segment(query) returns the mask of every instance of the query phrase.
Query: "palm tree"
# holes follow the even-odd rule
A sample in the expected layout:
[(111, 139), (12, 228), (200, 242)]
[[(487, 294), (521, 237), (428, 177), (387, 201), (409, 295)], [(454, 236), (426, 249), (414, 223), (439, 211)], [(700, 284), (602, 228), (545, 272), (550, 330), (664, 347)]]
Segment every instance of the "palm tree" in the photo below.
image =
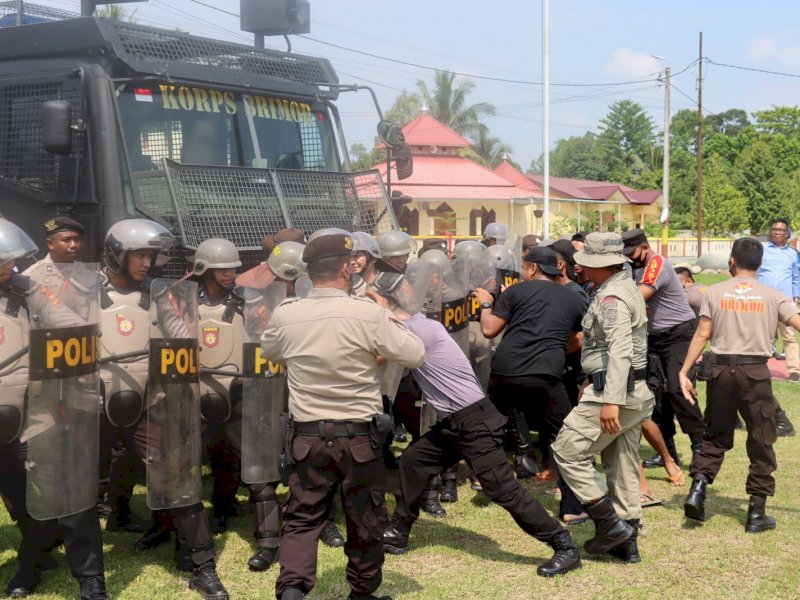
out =
[(463, 154), (468, 158), (491, 169), (496, 168), (512, 151), (511, 147), (505, 144), (498, 138), (490, 135), (487, 129), (483, 128), (478, 133), (471, 148), (465, 150)]
[(447, 71), (437, 71), (435, 75), (433, 93), (429, 91), (427, 84), (422, 80), (416, 81), (421, 96), (431, 112), (432, 116), (460, 134), (473, 134), (477, 135), (486, 130), (486, 126), (479, 121), (482, 116), (494, 115), (496, 111), (494, 105), (484, 102), (466, 106), (467, 98), (476, 85), (471, 81), (463, 79), (457, 82), (454, 74)]

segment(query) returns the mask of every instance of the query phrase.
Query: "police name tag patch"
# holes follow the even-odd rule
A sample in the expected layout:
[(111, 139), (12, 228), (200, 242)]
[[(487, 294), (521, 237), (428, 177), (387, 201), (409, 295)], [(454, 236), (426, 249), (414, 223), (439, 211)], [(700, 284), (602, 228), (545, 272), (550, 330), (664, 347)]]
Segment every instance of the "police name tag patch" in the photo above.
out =
[(618, 318), (617, 314), (618, 298), (615, 296), (607, 296), (601, 299), (601, 305), (603, 312), (603, 319), (607, 325), (613, 325), (617, 323)]

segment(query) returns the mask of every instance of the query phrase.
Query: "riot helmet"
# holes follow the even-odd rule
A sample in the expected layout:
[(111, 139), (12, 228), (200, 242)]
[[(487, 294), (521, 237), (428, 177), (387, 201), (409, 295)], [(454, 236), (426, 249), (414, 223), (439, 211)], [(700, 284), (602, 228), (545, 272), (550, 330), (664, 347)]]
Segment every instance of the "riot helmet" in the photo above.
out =
[(381, 234), (377, 240), (381, 256), (384, 259), (397, 256), (409, 255), (417, 249), (417, 241), (407, 233), (400, 231), (392, 230)]
[(13, 223), (7, 220), (0, 218), (0, 264), (20, 258), (26, 258), (35, 255), (38, 250), (37, 246), (32, 240), (23, 230)]
[(492, 244), (505, 244), (508, 236), (508, 230), (507, 226), (501, 223), (495, 223), (491, 223), (486, 226), (483, 232), (483, 243), (485, 244), (491, 240), (495, 240)]
[(435, 268), (439, 268), (442, 276), (448, 278), (452, 272), (450, 261), (447, 256), (443, 251), (434, 249), (426, 252), (419, 258), (418, 262), (431, 265)]
[(481, 257), (486, 250), (486, 247), (477, 240), (464, 240), (456, 244), (454, 248), (454, 258), (464, 258), (477, 259)]
[(308, 237), (307, 241), (310, 242), (316, 238), (328, 235), (340, 234), (348, 236), (351, 236), (351, 232), (347, 231), (344, 229), (337, 227), (329, 227), (316, 230)]
[(375, 259), (378, 259), (382, 257), (378, 243), (372, 235), (362, 231), (351, 232), (350, 236), (354, 242), (354, 253), (363, 252)]
[(204, 274), (208, 269), (223, 269), (239, 267), (242, 265), (237, 248), (233, 243), (228, 240), (221, 238), (210, 238), (202, 242), (198, 246), (194, 256), (193, 265), (193, 271), (195, 275), (200, 276)]
[(301, 259), (306, 246), (297, 242), (287, 241), (279, 244), (275, 246), (269, 256), (267, 262), (270, 269), (278, 278), (287, 281), (294, 281), (306, 273), (306, 263)]
[(146, 219), (137, 218), (123, 220), (116, 223), (107, 232), (104, 243), (104, 258), (106, 266), (111, 272), (125, 275), (127, 254), (132, 251), (141, 250), (150, 250), (160, 253), (168, 250), (173, 245), (174, 237), (165, 227), (153, 221)]
[(414, 314), (420, 312), (420, 305), (419, 298), (409, 280), (402, 274), (394, 272), (381, 272), (374, 281), (373, 286), (375, 291), (382, 296), (389, 298), (407, 312)]
[(515, 270), (515, 262), (513, 252), (502, 244), (496, 244), (486, 249), (485, 254), (488, 260), (494, 263), (496, 269), (511, 270)]

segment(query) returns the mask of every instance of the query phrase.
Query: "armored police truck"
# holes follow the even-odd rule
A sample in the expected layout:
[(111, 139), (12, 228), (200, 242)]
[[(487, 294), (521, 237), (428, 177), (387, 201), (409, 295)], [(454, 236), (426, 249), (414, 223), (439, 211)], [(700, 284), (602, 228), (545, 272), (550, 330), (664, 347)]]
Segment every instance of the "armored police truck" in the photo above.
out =
[[(378, 171), (351, 173), (346, 145), (335, 101), (342, 88), (329, 60), (194, 36), (186, 33), (93, 17), (76, 17), (0, 28), (0, 213), (34, 235), (40, 233), (43, 219), (52, 214), (71, 214), (87, 227), (85, 246), (97, 260), (105, 231), (121, 218), (146, 217), (162, 223), (174, 232), (182, 244), (170, 252), (186, 255), (207, 237), (226, 237), (240, 248), (246, 267), (260, 260), (261, 236), (289, 226), (309, 232), (328, 226), (344, 226), (376, 234), (397, 227), (390, 200)], [(397, 129), (382, 121), (383, 140), (396, 149), (404, 145)], [(186, 262), (174, 259), (167, 266), (166, 276), (182, 276)]]

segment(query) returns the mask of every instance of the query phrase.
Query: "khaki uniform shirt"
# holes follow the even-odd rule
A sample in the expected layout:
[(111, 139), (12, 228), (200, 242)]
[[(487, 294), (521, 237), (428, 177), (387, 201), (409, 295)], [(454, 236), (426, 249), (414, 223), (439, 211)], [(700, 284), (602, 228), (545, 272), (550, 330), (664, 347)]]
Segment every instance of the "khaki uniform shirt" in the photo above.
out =
[(794, 302), (788, 296), (776, 289), (767, 286), (752, 278), (736, 277), (729, 280), (710, 286), (704, 297), (700, 315), (712, 319), (711, 351), (717, 354), (729, 354), (748, 355), (768, 357), (772, 355), (773, 340), (778, 321), (785, 323), (794, 315), (800, 312)]
[(407, 368), (417, 368), (424, 358), (424, 344), (388, 311), (369, 300), (354, 298), (339, 289), (314, 288), (306, 298), (288, 299), (278, 306), (268, 327), (262, 337), (262, 352), (266, 358), (287, 365), (290, 413), (300, 422), (321, 420), (368, 421), (377, 413), (383, 412), (376, 356), (380, 355)]
[(690, 306), (694, 312), (696, 316), (699, 316), (700, 311), (703, 301), (703, 299), (709, 287), (696, 283), (694, 283), (690, 286), (684, 289)]
[(640, 292), (629, 274), (623, 271), (613, 275), (598, 289), (582, 322), (584, 337), (581, 361), (584, 372), (590, 374), (603, 370), (607, 370), (605, 388), (601, 391), (596, 391), (591, 384), (584, 391), (582, 401), (633, 406), (637, 406), (653, 397), (644, 380), (636, 381), (633, 392), (627, 392), (627, 385), (630, 369), (645, 369), (647, 362), (647, 326), (646, 307)]

